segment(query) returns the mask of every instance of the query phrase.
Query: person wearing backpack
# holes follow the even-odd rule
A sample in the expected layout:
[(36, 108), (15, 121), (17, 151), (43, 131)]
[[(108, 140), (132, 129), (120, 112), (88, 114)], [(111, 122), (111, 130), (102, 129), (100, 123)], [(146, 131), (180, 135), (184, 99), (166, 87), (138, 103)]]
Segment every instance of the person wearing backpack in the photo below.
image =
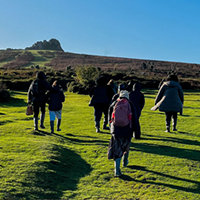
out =
[(61, 87), (58, 83), (59, 82), (55, 81), (54, 82), (52, 86), (53, 88), (57, 88), (58, 89), (54, 91), (48, 91), (46, 95), (47, 102), (49, 105), (49, 111), (50, 121), (51, 133), (54, 133), (54, 126), (55, 116), (57, 119), (57, 131), (61, 131), (60, 127), (61, 123), (61, 118), (62, 106), (62, 102), (66, 101), (65, 100), (65, 97), (63, 91)]
[(121, 92), (120, 90), (119, 98), (114, 102), (110, 105), (108, 117), (109, 117), (110, 127), (111, 138), (109, 143), (108, 152), (108, 159), (114, 159), (114, 167), (115, 165), (114, 174), (116, 176), (121, 176), (120, 164), (123, 156), (123, 165), (125, 168), (128, 164), (129, 148), (130, 148), (131, 140), (133, 136), (133, 133), (138, 134), (139, 134), (140, 130), (140, 127), (138, 119), (136, 110), (133, 103), (129, 100), (129, 95), (128, 91), (124, 90), (122, 90)]
[(89, 101), (89, 106), (93, 106), (94, 108), (95, 125), (97, 134), (99, 131), (100, 133), (100, 122), (102, 115), (103, 112), (104, 114), (103, 130), (109, 130), (109, 127), (107, 127), (108, 121), (108, 109), (112, 98), (114, 94), (114, 92), (109, 84), (107, 86), (108, 80), (105, 76), (101, 76), (96, 79), (96, 85), (89, 91), (89, 95), (91, 98), (90, 103)]
[(40, 122), (40, 128), (45, 128), (44, 124), (45, 114), (45, 94), (46, 90), (52, 90), (52, 86), (45, 80), (46, 78), (45, 72), (41, 71), (36, 73), (36, 80), (32, 81), (28, 91), (28, 105), (33, 104), (33, 112), (34, 130), (38, 130), (38, 118), (39, 112), (41, 109)]

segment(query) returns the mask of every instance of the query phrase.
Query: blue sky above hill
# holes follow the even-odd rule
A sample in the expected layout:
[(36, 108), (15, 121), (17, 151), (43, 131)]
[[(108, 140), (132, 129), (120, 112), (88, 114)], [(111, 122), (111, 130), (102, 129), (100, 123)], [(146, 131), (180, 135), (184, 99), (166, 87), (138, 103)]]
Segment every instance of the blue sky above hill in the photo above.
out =
[(13, 48), (22, 48), (29, 47), (38, 41), (49, 40), (54, 38), (59, 40), (64, 51), (69, 52), (105, 56), (109, 56), (141, 59), (171, 61), (179, 62), (196, 63), (200, 64), (200, 1), (198, 0), (101, 0), (28, 0), (0, 0), (0, 49)]

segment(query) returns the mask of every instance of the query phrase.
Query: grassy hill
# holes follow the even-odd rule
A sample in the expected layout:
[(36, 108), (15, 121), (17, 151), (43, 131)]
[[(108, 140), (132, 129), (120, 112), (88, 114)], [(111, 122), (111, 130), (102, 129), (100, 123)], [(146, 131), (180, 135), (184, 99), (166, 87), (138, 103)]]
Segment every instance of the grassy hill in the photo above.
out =
[(199, 78), (200, 74), (200, 64), (191, 63), (187, 63), (171, 62), (151, 60), (136, 59), (113, 57), (99, 56), (95, 56), (83, 54), (78, 54), (66, 52), (57, 51), (33, 50), (0, 50), (0, 68), (10, 68), (17, 69), (21, 67), (30, 68), (30, 67), (34, 68), (35, 66), (46, 67), (50, 67), (57, 70), (64, 70), (68, 67), (71, 67), (73, 69), (78, 66), (85, 66), (92, 65), (100, 68), (103, 70), (128, 70), (140, 75), (144, 74), (147, 76), (165, 76), (169, 70), (176, 71), (182, 78), (186, 77), (191, 78)]
[(25, 116), (27, 94), (24, 92), (12, 91), (13, 100), (8, 103), (0, 104), (0, 170), (0, 199), (103, 199), (171, 200), (192, 200), (200, 199), (200, 139), (199, 126), (200, 106), (199, 91), (185, 92), (185, 101), (184, 105), (183, 116), (178, 116), (178, 132), (165, 133), (165, 114), (158, 111), (149, 111), (154, 104), (154, 99), (157, 91), (148, 90), (144, 90), (146, 103), (140, 120), (142, 135), (142, 140), (132, 140), (128, 168), (121, 167), (123, 176), (119, 178), (114, 178), (114, 165), (113, 161), (107, 159), (107, 150), (110, 138), (109, 131), (104, 131), (100, 133), (95, 133), (94, 123), (93, 108), (88, 107), (89, 97), (85, 95), (79, 95), (66, 92), (66, 100), (63, 106), (61, 131), (54, 134), (50, 134), (49, 118), (47, 111), (45, 122), (46, 129), (38, 131), (33, 131), (33, 123), (32, 116)]

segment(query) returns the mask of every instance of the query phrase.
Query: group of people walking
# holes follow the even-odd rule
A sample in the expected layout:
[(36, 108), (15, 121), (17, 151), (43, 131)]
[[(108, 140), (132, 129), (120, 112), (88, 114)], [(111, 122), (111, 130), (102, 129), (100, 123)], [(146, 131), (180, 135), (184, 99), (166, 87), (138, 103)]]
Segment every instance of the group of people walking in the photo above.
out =
[[(34, 130), (38, 130), (39, 111), (41, 111), (40, 118), (40, 128), (44, 129), (45, 128), (44, 124), (46, 103), (50, 104), (49, 105), (50, 125), (51, 129), (51, 133), (54, 133), (54, 122), (56, 117), (57, 119), (57, 131), (61, 131), (60, 127), (61, 123), (61, 118), (62, 102), (66, 101), (65, 100), (65, 97), (62, 89), (58, 82), (59, 81), (54, 81), (54, 82), (51, 86), (46, 80), (46, 76), (44, 72), (41, 71), (36, 74), (36, 80), (33, 81), (30, 86), (28, 92), (28, 104), (33, 106), (33, 112)], [(45, 92), (48, 91), (47, 93)]]
[[(141, 138), (141, 132), (139, 120), (143, 107), (144, 109), (145, 101), (144, 95), (141, 91), (141, 85), (132, 81), (126, 86), (124, 84), (116, 85), (113, 80), (108, 80), (105, 76), (101, 76), (96, 79), (96, 85), (88, 92), (91, 99), (88, 105), (94, 107), (94, 118), (96, 131), (97, 133), (101, 132), (100, 123), (103, 113), (104, 117), (102, 128), (104, 130), (110, 130), (111, 136), (108, 149), (108, 159), (114, 159), (114, 172), (115, 176), (120, 176), (121, 174), (120, 164), (123, 157), (123, 166), (127, 166), (129, 162), (128, 160), (130, 147), (132, 138), (139, 139)], [(49, 103), (49, 109), (51, 133), (54, 133), (54, 122), (57, 117), (57, 131), (60, 131), (62, 107), (62, 103), (65, 99), (62, 89), (56, 80), (51, 86), (46, 80), (46, 75), (41, 71), (37, 73), (36, 78), (31, 84), (28, 91), (28, 104), (32, 104), (34, 114), (33, 118), (34, 122), (34, 129), (38, 131), (38, 120), (39, 112), (41, 109), (40, 122), (40, 128), (45, 128), (44, 124), (45, 114), (45, 104)], [(182, 114), (184, 98), (182, 89), (180, 85), (176, 74), (170, 74), (162, 83), (159, 87), (159, 90), (155, 100), (155, 106), (150, 109), (155, 110), (159, 109), (160, 111), (165, 112), (166, 118), (166, 132), (170, 132), (171, 121), (172, 121), (173, 131), (177, 131), (177, 113)]]
[[(108, 85), (108, 80), (103, 75), (96, 80), (96, 85), (90, 90), (89, 94), (91, 98), (89, 105), (94, 107), (94, 118), (95, 122), (96, 132), (100, 132), (100, 122), (103, 112), (104, 116), (103, 129), (110, 129), (111, 137), (109, 144), (108, 151), (108, 159), (114, 159), (114, 176), (121, 176), (121, 172), (120, 165), (122, 159), (123, 161), (123, 165), (125, 168), (128, 164), (129, 151), (132, 138), (139, 139), (141, 138), (141, 133), (139, 119), (141, 115), (141, 112), (145, 104), (145, 100), (144, 95), (141, 91), (141, 85), (138, 83), (130, 82), (126, 88), (124, 84), (119, 84), (117, 94), (114, 89), (114, 83)], [(173, 131), (177, 131), (177, 113), (182, 114), (184, 98), (183, 91), (179, 83), (178, 78), (176, 74), (171, 74), (160, 84), (158, 93), (155, 100), (155, 106), (150, 110), (155, 110), (159, 109), (160, 111), (165, 112), (166, 118), (166, 132), (170, 132), (171, 121), (172, 121)], [(124, 109), (125, 104), (129, 104), (130, 109)], [(127, 117), (123, 115), (123, 112), (127, 112)], [(126, 118), (130, 120), (125, 124)], [(122, 115), (124, 120), (122, 127)], [(117, 125), (117, 119), (120, 123)], [(117, 105), (121, 104), (121, 107)], [(117, 112), (119, 113), (117, 118)], [(106, 125), (109, 124), (109, 127)], [(123, 102), (123, 106), (121, 102)], [(121, 109), (121, 111), (117, 111)]]

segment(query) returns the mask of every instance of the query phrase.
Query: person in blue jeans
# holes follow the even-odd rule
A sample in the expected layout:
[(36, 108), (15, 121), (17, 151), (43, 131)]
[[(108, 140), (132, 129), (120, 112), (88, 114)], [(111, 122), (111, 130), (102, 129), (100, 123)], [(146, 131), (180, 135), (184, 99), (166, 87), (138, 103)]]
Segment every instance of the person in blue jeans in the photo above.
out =
[(54, 123), (56, 117), (57, 119), (57, 131), (61, 131), (60, 127), (61, 123), (62, 104), (65, 100), (65, 97), (61, 87), (57, 82), (58, 81), (54, 81), (52, 87), (56, 89), (57, 90), (48, 91), (46, 96), (46, 100), (49, 105), (50, 124), (51, 129), (51, 133), (54, 133)]

